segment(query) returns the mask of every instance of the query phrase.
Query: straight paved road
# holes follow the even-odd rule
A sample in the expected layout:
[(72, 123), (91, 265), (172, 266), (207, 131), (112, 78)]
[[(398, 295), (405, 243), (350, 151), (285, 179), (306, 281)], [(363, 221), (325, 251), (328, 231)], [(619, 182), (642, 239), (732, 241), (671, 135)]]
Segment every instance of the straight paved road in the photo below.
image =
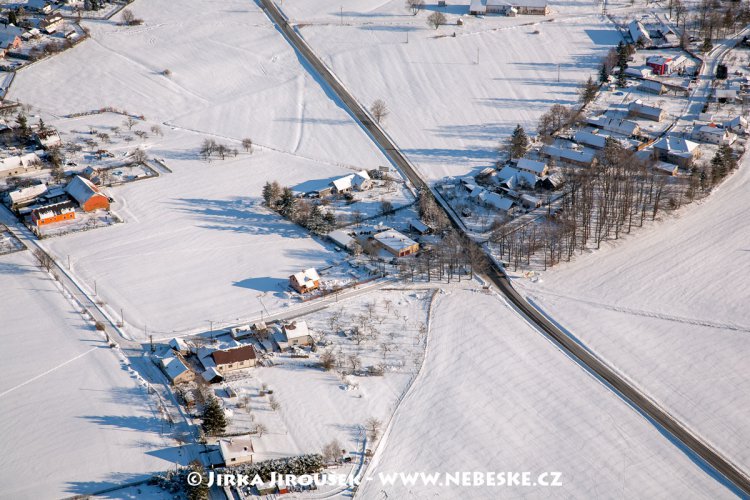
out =
[[(722, 475), (739, 490), (750, 497), (750, 478), (746, 472), (691, 431), (681, 422), (624, 379), (602, 361), (564, 333), (527, 302), (512, 286), (508, 278), (499, 266), (487, 256), (488, 277), (529, 322), (533, 323), (561, 348), (589, 370), (606, 382), (633, 406), (668, 431), (697, 457)], [(364, 107), (356, 100), (310, 48), (304, 40), (287, 21), (285, 17), (271, 0), (258, 0), (270, 18), (294, 47), (326, 82), (389, 158), (418, 189), (429, 190), (429, 187), (389, 137), (371, 117)], [(463, 229), (458, 218), (437, 193), (433, 193), (457, 229)], [(468, 238), (466, 244), (477, 244)]]

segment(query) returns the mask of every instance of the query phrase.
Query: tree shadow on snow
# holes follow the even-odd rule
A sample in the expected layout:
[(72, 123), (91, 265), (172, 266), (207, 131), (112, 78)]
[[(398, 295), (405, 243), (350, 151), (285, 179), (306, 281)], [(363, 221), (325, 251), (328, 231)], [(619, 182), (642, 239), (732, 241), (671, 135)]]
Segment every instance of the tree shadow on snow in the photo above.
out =
[[(106, 480), (100, 481), (76, 481), (68, 482), (65, 488), (65, 491), (75, 495), (90, 495), (102, 491), (118, 487), (123, 485), (141, 482), (146, 480), (153, 474), (145, 473), (111, 473)], [(122, 492), (116, 491), (112, 491), (113, 496), (103, 495), (97, 495), (97, 497), (106, 498), (120, 498), (116, 495)]]
[(262, 292), (274, 292), (283, 291), (287, 288), (288, 280), (269, 277), (260, 277), (258, 278), (250, 278), (233, 283), (233, 286), (250, 289)]
[(302, 229), (286, 221), (279, 215), (267, 210), (253, 199), (249, 198), (239, 198), (227, 200), (220, 200), (185, 198), (173, 200), (180, 206), (179, 210), (190, 213), (196, 220), (201, 221), (200, 227), (217, 230), (238, 232), (256, 235), (277, 235), (290, 238), (303, 238), (307, 235)]
[(169, 422), (155, 417), (141, 416), (120, 416), (110, 415), (108, 416), (94, 415), (85, 416), (79, 417), (101, 426), (133, 431), (159, 433), (166, 432), (169, 428)]

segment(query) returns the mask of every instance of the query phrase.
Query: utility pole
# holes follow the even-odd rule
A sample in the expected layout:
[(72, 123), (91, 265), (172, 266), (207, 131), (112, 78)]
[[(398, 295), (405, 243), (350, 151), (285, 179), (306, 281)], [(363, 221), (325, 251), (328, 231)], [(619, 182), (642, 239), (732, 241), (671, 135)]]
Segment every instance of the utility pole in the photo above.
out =
[(479, 64), (479, 57), (480, 53), (479, 48), (477, 48), (476, 63), (478, 66)]
[(120, 326), (123, 327), (124, 327), (124, 315), (122, 307), (121, 310), (121, 319)]
[(155, 350), (153, 342), (153, 335), (149, 335), (150, 343), (150, 349), (152, 353), (156, 351)]
[(558, 62), (557, 69), (557, 81), (559, 84), (560, 80), (560, 65)]
[(67, 255), (67, 267), (69, 271), (70, 269), (70, 255)]
[(343, 6), (341, 6), (340, 9), (340, 22), (342, 26), (343, 24)]
[(97, 284), (95, 279), (94, 282), (94, 294), (97, 295)]

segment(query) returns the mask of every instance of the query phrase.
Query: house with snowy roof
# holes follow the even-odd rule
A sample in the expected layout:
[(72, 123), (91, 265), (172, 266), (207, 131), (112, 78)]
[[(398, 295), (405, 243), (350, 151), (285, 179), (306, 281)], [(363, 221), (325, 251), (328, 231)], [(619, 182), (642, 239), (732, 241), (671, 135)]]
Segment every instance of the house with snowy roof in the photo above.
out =
[(289, 277), (289, 285), (296, 291), (302, 294), (310, 292), (318, 288), (320, 283), (320, 278), (315, 268), (309, 268), (305, 270), (295, 273)]
[(549, 14), (549, 7), (546, 0), (471, 0), (469, 8), (469, 13), (473, 15), (498, 14), (509, 16), (514, 16), (518, 14), (525, 15), (545, 15)]
[(0, 178), (5, 177), (18, 175), (29, 171), (41, 168), (42, 164), (41, 160), (36, 153), (28, 153), (23, 155), (18, 155), (0, 159)]
[(68, 184), (65, 188), (67, 193), (74, 199), (85, 212), (89, 212), (99, 209), (109, 209), (110, 205), (109, 198), (99, 190), (99, 188), (86, 178), (76, 175)]
[(731, 145), (737, 139), (737, 135), (722, 127), (719, 127), (713, 123), (708, 125), (696, 125), (693, 129), (692, 138), (697, 142), (708, 143), (718, 145)]
[(172, 383), (175, 384), (183, 383), (193, 381), (195, 378), (195, 374), (178, 355), (167, 355), (159, 360), (159, 366)]
[(559, 163), (583, 167), (591, 167), (595, 165), (596, 161), (596, 155), (594, 151), (585, 149), (583, 150), (570, 149), (562, 147), (550, 145), (544, 145), (541, 151), (544, 155), (554, 160)]
[(628, 31), (634, 44), (638, 44), (639, 43), (645, 46), (649, 46), (653, 43), (651, 38), (648, 32), (640, 20), (634, 20), (629, 23), (628, 27)]
[(548, 174), (549, 169), (548, 166), (545, 162), (533, 160), (526, 158), (520, 158), (517, 162), (515, 168), (522, 171), (528, 172), (537, 176), (538, 177), (542, 177)]
[(310, 345), (314, 342), (305, 321), (293, 321), (283, 325), (282, 330), (286, 338), (286, 342), (288, 346), (306, 345)]
[(244, 463), (252, 463), (253, 459), (254, 449), (252, 440), (248, 434), (244, 436), (235, 436), (228, 438), (219, 439), (219, 449), (224, 465), (229, 466), (238, 465)]
[(373, 239), (379, 247), (380, 247), (397, 257), (402, 257), (414, 254), (419, 250), (419, 244), (407, 236), (393, 229), (390, 229), (374, 234)]
[(586, 118), (586, 123), (591, 126), (615, 133), (630, 137), (640, 134), (640, 127), (637, 123), (630, 121), (617, 118), (614, 118), (603, 115), (598, 115), (600, 116)]
[(14, 190), (6, 194), (11, 207), (14, 209), (34, 202), (39, 197), (47, 193), (47, 185), (43, 183), (34, 185)]
[(374, 183), (365, 169), (358, 172), (344, 176), (334, 180), (330, 183), (332, 190), (335, 194), (343, 194), (351, 191), (355, 189), (358, 191), (365, 191), (371, 189)]
[(634, 117), (641, 118), (653, 121), (660, 122), (666, 115), (665, 111), (661, 108), (645, 104), (640, 99), (632, 102), (628, 105), (628, 112), (629, 116)]
[(656, 159), (677, 165), (683, 168), (689, 168), (693, 161), (701, 155), (699, 144), (671, 134), (663, 137), (654, 144), (654, 154)]
[(498, 176), (501, 181), (500, 185), (509, 189), (515, 189), (519, 187), (526, 187), (530, 189), (535, 188), (540, 179), (537, 175), (528, 172), (520, 170), (510, 165), (506, 165), (499, 171)]

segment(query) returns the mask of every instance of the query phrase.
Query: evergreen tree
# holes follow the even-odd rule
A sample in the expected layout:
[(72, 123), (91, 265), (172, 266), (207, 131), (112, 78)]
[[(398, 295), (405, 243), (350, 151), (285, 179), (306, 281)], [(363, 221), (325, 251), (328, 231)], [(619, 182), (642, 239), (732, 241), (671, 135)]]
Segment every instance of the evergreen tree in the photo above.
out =
[(724, 167), (727, 172), (731, 171), (737, 168), (738, 165), (737, 160), (732, 149), (730, 145), (724, 144), (719, 147), (717, 154), (721, 154), (722, 159)]
[(202, 481), (196, 485), (192, 485), (185, 481), (186, 489), (186, 495), (188, 500), (208, 500), (209, 496), (208, 475), (200, 462), (196, 460), (190, 464), (188, 474), (195, 472), (200, 474)]
[(325, 213), (324, 217), (324, 221), (326, 229), (326, 233), (331, 231), (335, 228), (336, 222), (336, 217), (334, 213), (329, 211)]
[(206, 433), (210, 435), (219, 435), (224, 433), (227, 423), (224, 412), (215, 396), (210, 396), (205, 405), (202, 418), (203, 422), (203, 428)]
[(325, 224), (324, 215), (319, 205), (315, 205), (311, 211), (306, 224), (308, 228), (314, 233), (319, 234), (323, 234), (325, 231)]
[(608, 82), (609, 76), (609, 72), (606, 64), (602, 64), (599, 74), (599, 82), (603, 84)]
[(590, 76), (586, 82), (585, 82), (580, 90), (580, 98), (584, 105), (588, 104), (594, 100), (599, 89), (599, 87), (592, 77)]
[(620, 87), (624, 87), (626, 82), (625, 71), (628, 65), (628, 58), (630, 53), (629, 46), (620, 41), (617, 47), (617, 64), (619, 67), (619, 72), (617, 76), (617, 82)]
[(28, 132), (28, 122), (26, 117), (23, 113), (19, 113), (16, 119), (16, 122), (22, 134), (26, 135)]
[(270, 207), (272, 206), (272, 200), (273, 202), (272, 193), (272, 188), (271, 183), (267, 181), (263, 186), (262, 195), (264, 202), (265, 206)]
[(9, 24), (17, 25), (18, 21), (16, 11), (12, 10), (8, 12), (8, 20)]
[(701, 48), (702, 52), (706, 53), (712, 50), (713, 46), (710, 37), (706, 37), (703, 43)]
[(284, 187), (282, 191), (279, 204), (280, 204), (280, 213), (285, 217), (291, 220), (295, 220), (297, 212), (297, 201), (292, 191), (289, 187)]
[(38, 124), (38, 130), (41, 131), (45, 131), (46, 129), (46, 125), (43, 120), (44, 119), (40, 118)]
[(520, 158), (524, 156), (529, 147), (530, 141), (524, 129), (518, 123), (509, 139), (509, 145), (508, 149), (511, 159), (516, 158)]

